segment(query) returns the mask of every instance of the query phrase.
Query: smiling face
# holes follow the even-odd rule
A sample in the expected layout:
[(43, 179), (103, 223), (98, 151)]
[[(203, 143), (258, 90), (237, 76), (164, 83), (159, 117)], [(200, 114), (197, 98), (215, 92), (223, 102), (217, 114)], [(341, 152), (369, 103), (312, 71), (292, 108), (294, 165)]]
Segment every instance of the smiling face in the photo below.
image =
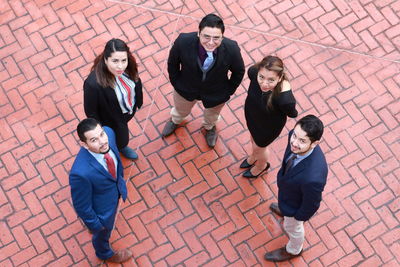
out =
[(262, 66), (258, 72), (257, 79), (257, 80), (261, 90), (264, 92), (266, 92), (275, 88), (277, 84), (281, 81), (282, 78), (277, 75), (279, 74), (275, 71), (272, 71), (267, 69), (263, 67)]
[(112, 53), (111, 52), (111, 56), (105, 59), (105, 63), (108, 69), (114, 76), (118, 77), (122, 75), (125, 71), (128, 65), (128, 59), (127, 52), (125, 51), (116, 51)]
[(86, 137), (86, 141), (81, 144), (87, 149), (95, 153), (101, 153), (103, 154), (109, 152), (109, 148), (108, 137), (103, 128), (98, 124), (95, 129), (91, 130), (85, 132), (84, 135)]
[(312, 142), (305, 131), (302, 129), (300, 125), (296, 125), (293, 131), (293, 133), (290, 139), (290, 142), (291, 150), (294, 154), (303, 155), (304, 155), (320, 143), (317, 141)]
[(223, 34), (221, 29), (216, 27), (205, 27), (200, 31), (199, 35), (200, 43), (204, 48), (207, 52), (212, 52), (220, 46), (223, 38)]

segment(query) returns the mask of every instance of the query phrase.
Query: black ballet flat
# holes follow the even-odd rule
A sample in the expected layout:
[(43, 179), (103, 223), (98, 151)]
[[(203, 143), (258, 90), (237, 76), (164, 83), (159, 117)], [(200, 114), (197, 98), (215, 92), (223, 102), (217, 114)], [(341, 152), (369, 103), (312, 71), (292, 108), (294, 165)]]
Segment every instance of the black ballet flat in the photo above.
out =
[(268, 161), (267, 164), (266, 168), (256, 175), (253, 175), (250, 170), (252, 169), (250, 169), (246, 170), (243, 174), (243, 177), (248, 178), (256, 178), (262, 174), (262, 173), (266, 171), (270, 168), (270, 164)]
[(241, 163), (240, 168), (249, 168), (253, 166), (255, 162), (253, 164), (249, 164), (247, 161), (247, 158)]

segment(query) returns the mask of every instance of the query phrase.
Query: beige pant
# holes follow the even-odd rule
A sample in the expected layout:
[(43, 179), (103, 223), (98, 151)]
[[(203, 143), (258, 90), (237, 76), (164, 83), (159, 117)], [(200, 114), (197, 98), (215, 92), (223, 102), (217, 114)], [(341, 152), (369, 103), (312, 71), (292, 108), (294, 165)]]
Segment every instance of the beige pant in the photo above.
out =
[[(194, 105), (196, 104), (197, 100), (189, 101), (181, 96), (174, 90), (173, 95), (174, 102), (174, 106), (171, 111), (171, 116), (172, 122), (176, 124), (180, 124), (190, 113)], [(205, 129), (210, 130), (214, 127), (220, 116), (220, 113), (225, 103), (216, 106), (212, 108), (204, 108), (203, 126)]]
[(288, 235), (289, 237), (289, 241), (287, 245), (286, 246), (286, 251), (291, 254), (296, 255), (300, 253), (303, 247), (304, 237), (305, 233), (304, 232), (304, 225), (303, 221), (299, 221), (297, 220), (293, 217), (286, 217), (285, 215), (283, 225), (284, 229)]

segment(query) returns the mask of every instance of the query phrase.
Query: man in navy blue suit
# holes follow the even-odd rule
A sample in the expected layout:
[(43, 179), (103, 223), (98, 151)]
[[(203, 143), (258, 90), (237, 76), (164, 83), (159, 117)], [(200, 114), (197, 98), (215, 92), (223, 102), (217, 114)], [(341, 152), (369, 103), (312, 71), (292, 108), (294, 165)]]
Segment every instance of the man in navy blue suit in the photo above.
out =
[(121, 263), (132, 257), (132, 252), (126, 249), (117, 251), (112, 251), (109, 241), (114, 224), (120, 196), (125, 202), (127, 195), (127, 191), (126, 184), (123, 178), (123, 168), (115, 141), (115, 135), (112, 129), (107, 127), (102, 127), (98, 121), (89, 117), (80, 122), (77, 127), (77, 132), (82, 145), (71, 169), (69, 178), (73, 205), (78, 215), (93, 234), (92, 241), (97, 258), (111, 262)]
[(281, 167), (277, 175), (278, 193), (278, 203), (272, 203), (270, 209), (278, 215), (284, 217), (283, 225), (285, 231), (289, 237), (289, 241), (286, 246), (270, 252), (266, 253), (265, 260), (276, 262), (289, 260), (300, 255), (303, 249), (304, 235), (304, 228), (303, 223), (311, 218), (319, 208), (327, 178), (328, 170), (327, 164), (323, 153), (318, 145), (322, 136), (324, 128), (323, 124), (320, 119), (313, 115), (307, 115), (298, 121), (293, 129), (289, 134), (289, 140)]

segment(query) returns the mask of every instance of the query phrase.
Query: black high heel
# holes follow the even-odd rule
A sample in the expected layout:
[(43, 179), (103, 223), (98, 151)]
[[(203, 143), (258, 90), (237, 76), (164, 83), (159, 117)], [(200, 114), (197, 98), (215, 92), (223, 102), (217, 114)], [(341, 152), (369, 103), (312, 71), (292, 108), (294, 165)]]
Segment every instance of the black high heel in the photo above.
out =
[(255, 163), (255, 161), (253, 164), (249, 164), (247, 161), (247, 158), (241, 163), (240, 168), (248, 168), (252, 167)]
[(251, 169), (246, 170), (243, 174), (243, 177), (248, 178), (256, 178), (262, 174), (262, 173), (266, 171), (270, 168), (270, 164), (268, 161), (267, 164), (266, 168), (256, 175), (254, 175), (251, 173)]

